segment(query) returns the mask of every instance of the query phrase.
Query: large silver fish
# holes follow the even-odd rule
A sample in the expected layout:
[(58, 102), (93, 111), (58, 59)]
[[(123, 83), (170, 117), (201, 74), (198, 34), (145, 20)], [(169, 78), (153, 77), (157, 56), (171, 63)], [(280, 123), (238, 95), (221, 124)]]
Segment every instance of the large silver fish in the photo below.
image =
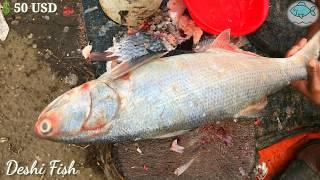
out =
[(107, 72), (96, 80), (90, 81), (63, 94), (46, 107), (40, 115), (35, 127), (35, 132), (39, 137), (56, 141), (61, 141), (75, 143), (101, 142), (112, 142), (143, 139), (165, 137), (182, 133), (206, 123), (212, 122), (223, 119), (247, 116), (259, 107), (252, 104), (259, 104), (261, 109), (266, 104), (265, 97), (288, 85), (290, 81), (307, 78), (306, 64), (310, 59), (318, 57), (320, 48), (320, 31), (315, 35), (301, 51), (289, 58), (267, 58), (240, 51), (227, 44), (229, 31), (225, 31), (217, 39), (209, 50), (200, 53), (186, 54), (163, 58), (153, 57), (153, 60), (129, 72), (126, 78), (120, 77), (132, 66), (136, 68), (136, 64), (125, 63), (121, 64), (112, 72)]

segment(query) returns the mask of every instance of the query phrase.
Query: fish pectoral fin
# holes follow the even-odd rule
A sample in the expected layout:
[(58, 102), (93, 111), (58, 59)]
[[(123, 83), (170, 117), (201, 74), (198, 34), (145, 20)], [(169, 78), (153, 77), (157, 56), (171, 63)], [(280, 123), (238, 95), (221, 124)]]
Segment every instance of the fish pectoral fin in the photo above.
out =
[(258, 101), (253, 103), (248, 106), (235, 115), (235, 118), (254, 118), (261, 117), (263, 115), (262, 111), (266, 106), (268, 104), (267, 97), (265, 97)]
[(156, 136), (152, 137), (152, 139), (163, 139), (177, 136), (181, 135), (191, 130), (179, 130), (181, 131), (177, 131), (169, 133)]
[(167, 54), (169, 52), (154, 52), (149, 50), (148, 52), (150, 52), (148, 54), (141, 57), (135, 59), (129, 60), (124, 61), (118, 65), (117, 65), (110, 71), (106, 73), (99, 78), (100, 79), (108, 81), (112, 81), (117, 79), (121, 77), (143, 65), (153, 60), (158, 59)]
[(89, 56), (89, 60), (92, 61), (111, 61), (118, 60), (119, 58), (119, 56), (112, 55), (114, 54), (111, 52), (106, 51), (104, 52), (91, 52)]

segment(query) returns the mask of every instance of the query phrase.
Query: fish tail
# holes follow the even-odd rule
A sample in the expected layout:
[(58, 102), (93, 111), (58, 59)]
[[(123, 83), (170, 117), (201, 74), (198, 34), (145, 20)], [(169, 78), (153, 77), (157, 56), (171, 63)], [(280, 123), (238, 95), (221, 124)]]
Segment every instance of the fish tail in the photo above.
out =
[(316, 11), (315, 13), (316, 7), (317, 6), (314, 6), (310, 8), (310, 13), (312, 16), (316, 16)]
[(320, 54), (320, 31), (318, 31), (313, 37), (311, 40), (309, 40), (307, 44), (298, 52), (293, 56), (291, 58), (296, 61), (302, 61), (306, 63), (310, 61), (312, 59), (318, 59), (318, 58)]
[(320, 31), (315, 34), (311, 40), (309, 40), (307, 44), (299, 51), (294, 55), (286, 59), (282, 59), (281, 61), (283, 66), (283, 70), (284, 68), (289, 82), (291, 81), (298, 80), (306, 79), (307, 77), (307, 65), (310, 60), (314, 59), (318, 59), (320, 52)]

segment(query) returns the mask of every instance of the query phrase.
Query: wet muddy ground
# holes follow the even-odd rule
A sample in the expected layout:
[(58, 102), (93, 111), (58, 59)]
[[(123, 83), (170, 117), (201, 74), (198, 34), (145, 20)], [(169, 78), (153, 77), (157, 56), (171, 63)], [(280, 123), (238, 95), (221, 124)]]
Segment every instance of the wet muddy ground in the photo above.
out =
[[(34, 136), (33, 127), (41, 110), (50, 102), (65, 91), (94, 77), (91, 65), (81, 58), (80, 49), (87, 43), (85, 35), (81, 12), (82, 8), (81, 1), (54, 1), (58, 6), (57, 13), (49, 14), (35, 14), (31, 12), (24, 14), (18, 14), (12, 13), (6, 18), (10, 27), (10, 32), (6, 41), (0, 43), (0, 153), (0, 179), (79, 179), (104, 179), (103, 173), (97, 162), (91, 146), (78, 146), (52, 142), (40, 139)], [(8, 160), (14, 160), (19, 162), (19, 166), (26, 166), (30, 167), (35, 160), (38, 161), (38, 167), (45, 163), (44, 169), (47, 169), (46, 175), (38, 175), (6, 176)], [(79, 175), (53, 176), (49, 176), (49, 163), (53, 160), (60, 160), (64, 165), (68, 165), (74, 160), (76, 169), (80, 171)], [(69, 17), (62, 16), (63, 6), (69, 6), (74, 8), (75, 12)]]

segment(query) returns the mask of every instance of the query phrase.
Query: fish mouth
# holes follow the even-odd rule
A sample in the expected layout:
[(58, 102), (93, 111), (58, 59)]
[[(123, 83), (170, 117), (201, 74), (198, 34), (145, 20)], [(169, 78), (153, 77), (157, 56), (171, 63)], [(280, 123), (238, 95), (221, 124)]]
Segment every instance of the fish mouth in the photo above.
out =
[[(34, 126), (34, 133), (40, 138), (48, 138), (52, 136), (54, 132), (53, 131), (51, 128), (50, 132), (44, 133), (41, 130), (41, 123), (44, 123), (42, 122), (47, 121), (51, 123), (51, 125), (53, 121), (56, 123), (57, 123), (56, 118), (57, 117), (55, 113), (54, 112), (50, 113), (56, 106), (57, 108), (57, 104), (61, 104), (60, 100), (63, 102), (65, 102), (65, 100), (63, 100), (63, 95), (61, 95), (61, 96), (57, 98), (48, 105), (46, 106), (44, 110), (42, 110)], [(54, 118), (56, 120), (53, 120)], [(57, 131), (56, 129), (55, 132)]]
[[(116, 95), (114, 89), (104, 83), (104, 85), (99, 84), (95, 84), (95, 89), (91, 90), (82, 87), (58, 97), (53, 101), (41, 112), (35, 125), (35, 134), (40, 137), (54, 141), (75, 142), (79, 143), (90, 142), (103, 134), (105, 134), (113, 123), (111, 121), (118, 109), (118, 102), (114, 105), (113, 102), (119, 99), (113, 100)], [(48, 126), (42, 121), (45, 121), (53, 122), (53, 131), (46, 134)], [(107, 107), (111, 104), (117, 107), (113, 109), (116, 112), (108, 111)], [(106, 89), (106, 93), (101, 96), (97, 95), (97, 91), (101, 91)], [(110, 99), (104, 99), (109, 97)], [(45, 124), (43, 127), (42, 124)]]
[(63, 95), (61, 95), (61, 96), (57, 98), (48, 105), (46, 106), (44, 110), (42, 110), (38, 118), (38, 123), (41, 119), (42, 120), (46, 113), (47, 113), (51, 110), (56, 106), (57, 102), (63, 98)]
[[(83, 125), (89, 120), (92, 113), (92, 97), (90, 92), (81, 99), (85, 101), (82, 106), (80, 101), (80, 107), (79, 105), (80, 111), (85, 109), (86, 113), (79, 117), (78, 122), (79, 120), (79, 125), (73, 127), (74, 130), (70, 132), (62, 130), (60, 126), (64, 124), (62, 121), (65, 121), (64, 116), (68, 114), (68, 110), (66, 110), (64, 106), (70, 104), (70, 99), (73, 99), (72, 95), (75, 91), (71, 91), (64, 94), (57, 98), (48, 105), (45, 108), (40, 114), (36, 123), (34, 129), (35, 134), (41, 138), (49, 139), (55, 141), (61, 139), (57, 136), (63, 135), (61, 136), (67, 137), (65, 136), (73, 137), (81, 132)], [(42, 124), (47, 121), (52, 126), (53, 130), (47, 133), (42, 130)]]

